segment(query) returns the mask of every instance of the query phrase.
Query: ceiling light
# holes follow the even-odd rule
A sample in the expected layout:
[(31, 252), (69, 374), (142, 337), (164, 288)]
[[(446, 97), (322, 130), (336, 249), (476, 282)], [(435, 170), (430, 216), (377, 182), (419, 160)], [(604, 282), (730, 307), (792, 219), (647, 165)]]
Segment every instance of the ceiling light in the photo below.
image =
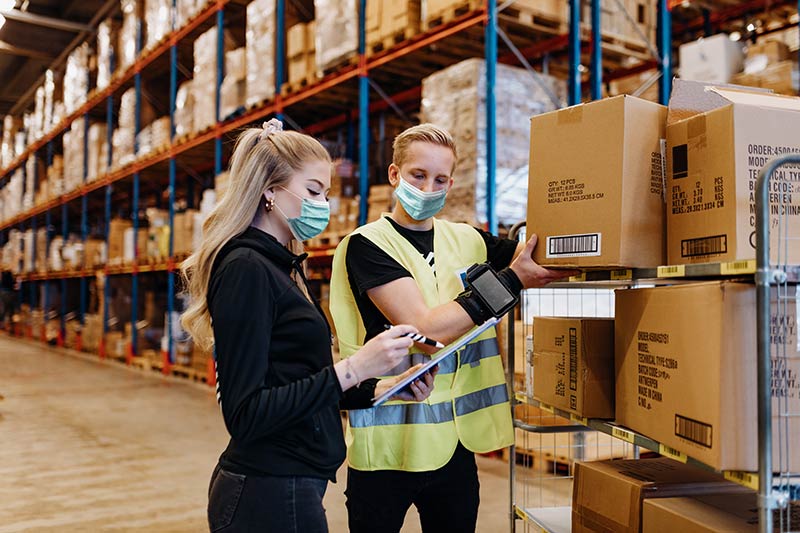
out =
[(6, 19), (5, 18), (1, 13), (0, 16), (0, 28), (2, 28), (5, 23)]
[(751, 23), (747, 25), (747, 31), (749, 32), (753, 32), (755, 29), (755, 25)]
[(16, 5), (16, 0), (0, 0), (0, 11), (9, 11), (14, 9)]
[(741, 39), (741, 33), (735, 31), (730, 34), (729, 37), (731, 41), (740, 41)]

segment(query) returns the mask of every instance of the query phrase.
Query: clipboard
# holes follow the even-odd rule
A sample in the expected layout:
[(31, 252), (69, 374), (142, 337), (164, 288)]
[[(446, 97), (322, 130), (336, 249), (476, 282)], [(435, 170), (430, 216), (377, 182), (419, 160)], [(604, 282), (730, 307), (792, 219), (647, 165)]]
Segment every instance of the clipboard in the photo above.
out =
[(396, 384), (380, 396), (374, 399), (373, 407), (381, 405), (410, 384), (412, 382), (418, 379), (424, 374), (447, 357), (453, 354), (491, 327), (495, 326), (501, 320), (497, 318), (491, 318), (479, 326), (475, 327), (464, 335), (440, 350), (433, 355), (430, 361), (426, 363), (415, 372)]

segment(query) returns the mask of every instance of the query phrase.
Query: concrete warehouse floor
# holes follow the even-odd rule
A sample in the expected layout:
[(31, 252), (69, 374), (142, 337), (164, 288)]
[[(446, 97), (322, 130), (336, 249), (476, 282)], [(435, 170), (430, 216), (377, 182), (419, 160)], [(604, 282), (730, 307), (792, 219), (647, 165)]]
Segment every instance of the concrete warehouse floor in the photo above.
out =
[[(218, 455), (227, 443), (227, 435), (212, 390), (204, 385), (125, 368), (117, 364), (100, 362), (94, 357), (65, 352), (1, 335), (0, 340), (0, 367), (4, 368), (0, 383), (0, 448), (0, 533), (86, 531), (147, 532), (188, 532), (207, 531), (205, 516), (208, 480)], [(508, 464), (496, 459), (479, 457), (482, 505), (478, 525), (478, 532), (508, 532)], [(347, 532), (344, 493), (344, 467), (339, 474), (340, 483), (329, 485), (325, 503), (331, 533)], [(419, 521), (415, 510), (409, 511), (403, 533), (419, 532)]]

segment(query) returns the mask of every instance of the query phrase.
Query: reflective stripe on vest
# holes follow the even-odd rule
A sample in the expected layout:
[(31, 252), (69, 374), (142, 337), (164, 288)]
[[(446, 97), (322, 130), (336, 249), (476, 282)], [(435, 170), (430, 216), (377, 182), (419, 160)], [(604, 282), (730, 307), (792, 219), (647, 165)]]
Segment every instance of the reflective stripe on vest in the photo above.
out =
[[(454, 421), (453, 404), (450, 400), (432, 405), (421, 403), (391, 404), (369, 409), (349, 410), (349, 424), (355, 428), (362, 428), (374, 426), (409, 424), (433, 424)], [(455, 412), (458, 417), (501, 403), (507, 402), (509, 398), (506, 385), (502, 384), (465, 395), (455, 400)]]
[(455, 411), (457, 416), (462, 416), (491, 406), (509, 401), (508, 391), (506, 384), (500, 384), (495, 386), (477, 391), (455, 399)]

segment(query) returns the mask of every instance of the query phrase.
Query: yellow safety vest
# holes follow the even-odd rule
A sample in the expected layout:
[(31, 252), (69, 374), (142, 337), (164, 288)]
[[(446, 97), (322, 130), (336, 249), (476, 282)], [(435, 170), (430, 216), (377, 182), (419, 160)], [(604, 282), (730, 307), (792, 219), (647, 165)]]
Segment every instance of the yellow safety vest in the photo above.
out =
[[(514, 437), (508, 390), (495, 332), (493, 328), (478, 337), (453, 356), (446, 358), (440, 366), (431, 396), (424, 402), (393, 401), (368, 409), (350, 410), (346, 435), (349, 465), (356, 470), (399, 470), (413, 472), (434, 470), (443, 466), (449, 461), (459, 441), (470, 451), (484, 453), (512, 445)], [(351, 289), (345, 264), (349, 236), (361, 234), (397, 261), (412, 274), (420, 289), (427, 305), (432, 308), (450, 301), (463, 290), (458, 272), (475, 263), (486, 261), (486, 246), (480, 235), (471, 226), (434, 219), (435, 273), (425, 259), (384, 217), (356, 230), (339, 244), (334, 255), (330, 292), (330, 305), (335, 324), (341, 357), (350, 357), (363, 343), (366, 332)], [(391, 374), (396, 375), (429, 357), (425, 354), (411, 353), (406, 362), (393, 370)]]

